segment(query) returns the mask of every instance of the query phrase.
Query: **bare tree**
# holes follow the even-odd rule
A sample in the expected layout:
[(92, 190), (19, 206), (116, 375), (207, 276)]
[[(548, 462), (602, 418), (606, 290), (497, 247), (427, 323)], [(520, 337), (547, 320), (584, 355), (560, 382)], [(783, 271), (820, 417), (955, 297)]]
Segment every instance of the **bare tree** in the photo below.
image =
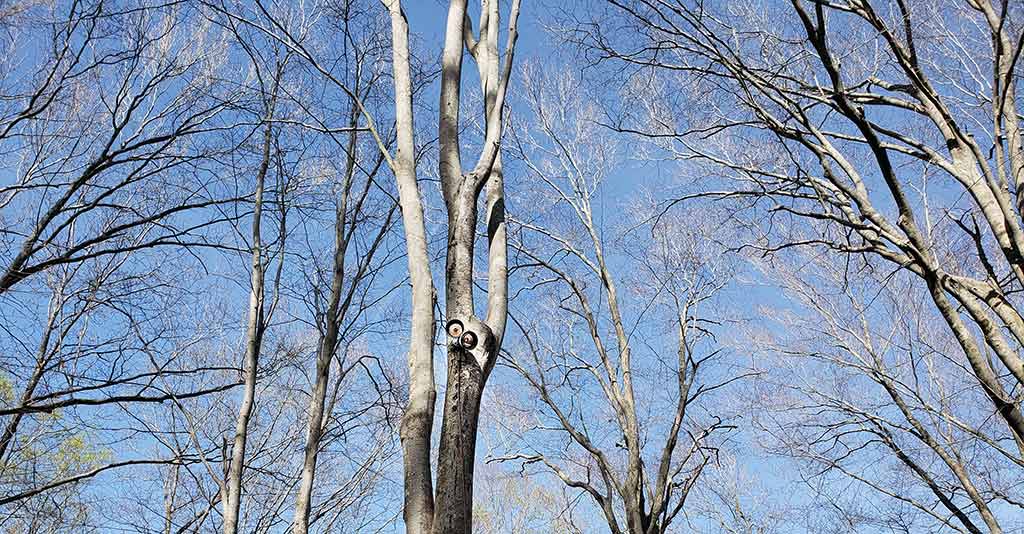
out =
[[(326, 294), (325, 306), (318, 320), (321, 335), (317, 349), (315, 379), (309, 407), (309, 427), (305, 449), (300, 488), (296, 501), (296, 513), (292, 532), (305, 533), (308, 529), (314, 475), (323, 432), (326, 426), (325, 411), (328, 394), (330, 366), (336, 354), (341, 332), (350, 311), (358, 311), (359, 302), (354, 304), (353, 298), (374, 263), (375, 254), (389, 231), (397, 203), (392, 205), (368, 249), (358, 256), (355, 266), (346, 265), (351, 255), (349, 250), (360, 219), (364, 217), (364, 207), (372, 190), (374, 175), (384, 160), (378, 156), (373, 172), (360, 183), (355, 182), (357, 156), (357, 108), (353, 105), (350, 117), (350, 133), (340, 197), (337, 201), (337, 213), (335, 227), (335, 243), (329, 290)], [(340, 370), (342, 381), (346, 374), (358, 368), (359, 359)], [(358, 99), (361, 89), (357, 83), (355, 93)]]
[[(339, 110), (318, 100), (334, 86), (285, 58), (301, 51), (213, 5), (59, 2), (0, 9), (3, 37), (25, 52), (3, 57), (13, 67), (0, 73), (0, 144), (4, 167), (2, 194), (4, 289), (0, 290), (3, 357), (0, 363), (0, 522), (14, 531), (61, 531), (100, 524), (143, 532), (276, 531), (294, 520), (290, 510), (302, 484), (305, 434), (310, 434), (306, 406), (318, 411), (312, 452), (320, 455), (320, 499), (307, 498), (304, 520), (330, 531), (354, 518), (369, 529), (393, 520), (394, 501), (379, 489), (387, 483), (385, 469), (398, 454), (392, 431), (398, 406), (394, 373), (367, 339), (393, 333), (397, 315), (389, 305), (400, 248), (389, 239), (396, 208), (392, 192), (375, 177), (384, 162), (350, 104)], [(361, 81), (358, 98), (380, 99), (381, 55), (389, 51), (365, 17), (352, 25), (359, 37), (340, 31), (357, 15), (339, 12), (315, 21), (326, 37), (315, 43), (351, 62), (338, 75)], [(317, 354), (316, 376), (307, 380), (307, 354)], [(231, 390), (244, 383), (240, 404)], [(235, 313), (248, 300), (245, 318)]]
[[(756, 396), (755, 421), (769, 439), (765, 441), (774, 453), (797, 459), (809, 486), (829, 505), (811, 530), (845, 532), (882, 528), (905, 532), (940, 529), (968, 532), (1005, 532), (1020, 527), (1013, 519), (1021, 498), (1016, 482), (1021, 463), (1019, 453), (998, 418), (993, 418), (984, 396), (964, 371), (955, 340), (942, 326), (942, 318), (930, 306), (929, 297), (908, 275), (893, 275), (873, 265), (856, 265), (864, 275), (853, 281), (845, 273), (848, 263), (823, 254), (776, 262), (769, 272), (784, 284), (805, 313), (792, 313), (758, 336), (765, 340), (763, 386)], [(860, 491), (838, 491), (852, 481)], [(790, 267), (798, 260), (804, 267), (797, 271)]]
[[(774, 429), (793, 449), (894, 499), (885, 519), (867, 513), (890, 528), (913, 532), (920, 527), (902, 514), (953, 530), (1000, 532), (1007, 527), (996, 517), (1007, 488), (979, 480), (975, 472), (992, 472), (988, 459), (968, 458), (961, 437), (987, 450), (985, 456), (1016, 464), (1020, 459), (1024, 436), (1019, 390), (1022, 385), (1021, 220), (1020, 184), (1023, 160), (1019, 102), (1015, 95), (1024, 31), (1020, 5), (983, 0), (922, 2), (792, 1), (785, 12), (760, 3), (738, 6), (613, 0), (593, 24), (577, 24), (574, 39), (594, 53), (631, 69), (635, 104), (611, 123), (615, 128), (652, 139), (671, 156), (690, 161), (708, 176), (720, 176), (677, 200), (698, 197), (730, 198), (747, 205), (746, 220), (759, 234), (749, 249), (778, 256), (797, 246), (839, 257), (838, 264), (825, 270), (831, 284), (889, 294), (883, 287), (897, 280), (890, 310), (881, 309), (844, 290), (821, 294), (809, 274), (799, 290), (827, 320), (824, 339), (842, 340), (838, 350), (778, 348), (828, 362), (844, 381), (836, 390), (817, 384), (798, 386), (797, 406), (809, 400), (827, 408), (828, 421), (809, 418), (799, 435), (785, 435), (801, 423)], [(955, 343), (925, 357), (912, 347), (931, 335), (891, 331), (892, 325), (913, 324), (917, 317), (938, 317)], [(899, 460), (887, 481), (845, 463), (872, 453)], [(885, 395), (881, 405), (857, 395), (863, 382)], [(923, 294), (928, 310), (917, 310), (909, 295)], [(1001, 427), (986, 426), (992, 415)]]
[[(251, 14), (227, 5), (207, 4), (219, 13), (275, 38), (346, 94), (355, 108), (352, 125), (361, 124), (374, 140), (382, 159), (396, 176), (405, 229), (413, 293), (410, 362), (410, 398), (401, 434), (406, 461), (406, 522), (410, 531), (464, 531), (471, 526), (473, 453), (481, 392), (503, 337), (507, 304), (507, 278), (503, 186), (499, 150), (504, 99), (517, 35), (518, 1), (511, 6), (505, 54), (499, 54), (500, 19), (498, 2), (483, 1), (479, 34), (469, 27), (466, 1), (454, 1), (450, 6), (441, 73), (440, 166), (442, 192), (448, 212), (447, 314), (454, 340), (449, 351), (449, 381), (439, 458), (436, 504), (430, 462), (434, 393), (433, 373), (434, 299), (421, 194), (417, 181), (412, 109), (413, 86), (407, 24), (399, 2), (385, 2), (391, 16), (395, 98), (395, 154), (391, 154), (388, 137), (379, 127), (358, 85), (343, 77), (307, 42), (309, 26), (295, 26), (260, 2)], [(460, 154), (460, 90), (464, 46), (478, 63), (483, 96), (485, 127), (478, 161), (471, 170), (463, 172)], [(487, 224), (489, 235), (489, 271), (487, 317), (479, 320), (473, 310), (473, 266), (478, 198), (487, 186)], [(296, 531), (303, 531), (320, 427), (315, 424), (323, 402), (323, 387), (317, 385), (311, 401), (311, 423), (295, 522)], [(317, 366), (319, 375), (326, 375), (331, 347), (331, 333), (326, 330)]]
[(15, 529), (61, 530), (80, 525), (102, 504), (84, 493), (91, 479), (137, 468), (188, 464), (196, 460), (192, 455), (163, 457), (151, 450), (127, 451), (117, 445), (134, 434), (122, 414), (173, 401), (221, 393), (237, 385), (228, 367), (180, 358), (189, 345), (208, 339), (208, 333), (183, 320), (175, 330), (166, 327), (182, 317), (180, 305), (198, 312), (189, 278), (190, 260), (182, 260), (184, 246), (193, 248), (191, 259), (219, 245), (217, 233), (237, 217), (220, 209), (239, 200), (217, 175), (205, 172), (204, 166), (231, 149), (218, 135), (234, 124), (229, 109), (234, 103), (219, 57), (220, 43), (193, 10), (143, 4), (127, 10), (99, 3), (23, 3), (3, 13), (5, 64), (0, 82), (0, 155), (4, 171), (0, 194), (0, 265), (0, 310), (4, 351), (1, 380), (10, 393), (1, 404), (0, 468), (2, 517)]
[[(76, 3), (58, 5), (39, 22), (28, 16), (21, 47), (43, 51), (32, 62), (4, 70), (8, 81), (0, 117), (0, 141), (15, 176), (0, 189), (0, 205), (5, 209), (4, 252), (0, 274), (0, 292), (5, 293), (24, 280), (54, 266), (165, 245), (213, 246), (202, 233), (225, 220), (212, 208), (238, 199), (223, 197), (216, 181), (195, 171), (202, 161), (217, 154), (218, 146), (199, 141), (226, 126), (218, 121), (233, 100), (215, 82), (218, 60), (213, 52), (218, 45), (207, 32), (182, 31), (182, 25), (198, 23), (190, 10), (143, 6), (136, 10), (108, 11), (102, 3)], [(159, 182), (164, 199), (152, 194)]]
[[(937, 8), (900, 2), (880, 11), (869, 2), (809, 3), (794, 1), (790, 26), (767, 27), (755, 20), (756, 7), (721, 14), (686, 5), (673, 10), (647, 2), (612, 3), (639, 41), (613, 43), (597, 32), (583, 38), (597, 49), (645, 69), (696, 73), (708, 81), (700, 87), (722, 86), (705, 97), (725, 96), (730, 106), (716, 106), (704, 117), (653, 117), (654, 112), (673, 113), (668, 108), (650, 109), (653, 129), (623, 123), (623, 128), (668, 138), (679, 155), (727, 169), (741, 181), (733, 195), (764, 198), (775, 203), (772, 212), (792, 220), (826, 220), (826, 232), (795, 238), (800, 244), (817, 244), (845, 253), (874, 253), (915, 274), (929, 287), (936, 307), (959, 340), (975, 377), (1018, 440), (1024, 438), (1024, 417), (1008, 389), (1024, 380), (1024, 365), (1012, 346), (1024, 339), (1021, 317), (1012, 296), (1020, 282), (1020, 216), (1014, 194), (1024, 161), (1015, 90), (1020, 46), (1019, 10), (1007, 4), (1001, 7), (985, 2), (940, 2)], [(723, 152), (720, 145), (698, 145), (687, 132), (721, 132), (718, 138), (735, 150), (743, 135), (752, 135), (754, 151)], [(972, 253), (971, 261), (950, 261), (953, 243), (937, 232), (951, 223), (976, 245), (974, 252), (956, 247), (955, 254)], [(932, 194), (927, 185), (929, 178), (950, 177), (964, 196)], [(777, 27), (802, 31), (797, 41), (778, 34)], [(660, 41), (656, 58), (643, 49), (652, 37)], [(954, 21), (929, 14), (944, 10), (959, 13)], [(971, 76), (968, 87), (950, 82), (966, 72)], [(988, 349), (998, 358), (997, 369), (983, 356)], [(762, 55), (745, 52), (745, 46), (764, 46)], [(918, 46), (917, 35), (928, 35), (929, 46)], [(864, 40), (879, 47), (880, 53), (868, 52)]]
[[(624, 201), (603, 206), (607, 178), (619, 167), (623, 157), (615, 138), (597, 122), (604, 115), (596, 105), (579, 98), (579, 82), (571, 76), (530, 69), (524, 77), (524, 90), (533, 122), (515, 130), (515, 145), (532, 178), (546, 186), (531, 202), (537, 215), (517, 221), (514, 245), (527, 272), (515, 311), (523, 342), (508, 349), (510, 366), (516, 369), (539, 399), (544, 415), (534, 425), (557, 434), (535, 444), (527, 437), (528, 450), (499, 458), (535, 464), (591, 499), (612, 533), (666, 533), (685, 506), (703, 471), (716, 458), (718, 434), (730, 428), (723, 415), (705, 408), (705, 398), (736, 379), (708, 372), (722, 352), (711, 339), (715, 318), (705, 312), (733, 274), (723, 248), (713, 240), (718, 229), (707, 212), (696, 211), (688, 218), (664, 218), (656, 225), (631, 225), (620, 214), (608, 228), (616, 237), (609, 237), (604, 224), (605, 212), (622, 214)], [(646, 209), (634, 215), (643, 222)]]
[[(279, 302), (281, 275), (284, 260), (281, 256), (286, 242), (286, 234), (280, 224), (277, 239), (277, 254), (272, 254), (264, 244), (262, 226), (265, 193), (267, 178), (273, 159), (274, 119), (281, 82), (288, 60), (287, 54), (276, 59), (271, 72), (262, 72), (263, 66), (251, 48), (242, 46), (252, 59), (260, 89), (264, 120), (259, 162), (256, 172), (254, 189), (250, 247), (251, 253), (251, 287), (249, 296), (245, 352), (243, 366), (243, 395), (239, 410), (225, 485), (223, 530), (225, 534), (235, 534), (238, 530), (238, 520), (249, 423), (254, 409), (259, 362), (267, 327)], [(273, 281), (273, 294), (268, 306), (266, 299), (266, 286), (267, 274), (274, 262), (275, 255), (278, 261), (277, 274)]]
[[(449, 5), (442, 61), (439, 131), (439, 175), (447, 215), (446, 330), (451, 339), (448, 344), (448, 377), (437, 463), (437, 487), (433, 487), (430, 458), (435, 392), (433, 369), (433, 290), (422, 201), (416, 174), (408, 25), (399, 0), (385, 0), (391, 16), (397, 140), (397, 153), (390, 161), (397, 180), (404, 222), (413, 298), (409, 356), (410, 394), (401, 432), (405, 462), (405, 522), (408, 533), (463, 533), (472, 531), (473, 476), (481, 395), (503, 341), (507, 312), (507, 269), (503, 178), (499, 148), (505, 99), (517, 35), (519, 0), (514, 0), (510, 9), (507, 42), (503, 56), (499, 53), (500, 11), (497, 0), (482, 0), (479, 33), (473, 32), (465, 0), (452, 0)], [(463, 51), (465, 47), (476, 61), (484, 100), (485, 134), (477, 163), (469, 172), (464, 171), (461, 154), (460, 121)], [(487, 193), (486, 223), (488, 239), (488, 292), (486, 314), (482, 320), (475, 314), (473, 266), (478, 218), (477, 200), (486, 185)]]

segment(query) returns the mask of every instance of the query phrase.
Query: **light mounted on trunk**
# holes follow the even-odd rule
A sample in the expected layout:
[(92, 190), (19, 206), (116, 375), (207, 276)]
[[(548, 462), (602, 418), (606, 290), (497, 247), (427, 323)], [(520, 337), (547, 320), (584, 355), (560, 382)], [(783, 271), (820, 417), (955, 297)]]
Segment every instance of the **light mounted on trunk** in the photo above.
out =
[(474, 348), (477, 344), (478, 339), (476, 334), (471, 331), (467, 331), (462, 334), (459, 340), (461, 345), (464, 349), (470, 350)]
[(461, 337), (464, 332), (464, 327), (463, 322), (457, 319), (449, 320), (446, 326), (446, 330), (449, 336), (458, 339)]

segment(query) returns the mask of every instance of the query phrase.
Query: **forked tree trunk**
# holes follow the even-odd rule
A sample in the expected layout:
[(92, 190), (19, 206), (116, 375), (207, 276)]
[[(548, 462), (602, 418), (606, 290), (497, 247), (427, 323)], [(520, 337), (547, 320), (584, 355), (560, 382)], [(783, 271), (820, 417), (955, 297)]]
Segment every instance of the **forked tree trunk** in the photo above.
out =
[[(439, 166), (442, 190), (448, 212), (448, 258), (445, 272), (447, 320), (458, 319), (478, 337), (478, 346), (463, 349), (454, 338), (448, 341), (448, 379), (438, 463), (437, 493), (432, 487), (430, 454), (435, 395), (433, 368), (433, 290), (422, 205), (415, 173), (411, 80), (409, 67), (408, 26), (399, 0), (383, 0), (391, 15), (398, 152), (390, 164), (396, 176), (405, 227), (412, 296), (409, 360), (410, 393), (401, 428), (405, 490), (404, 518), (408, 534), (468, 534), (472, 529), (472, 484), (477, 427), (482, 391), (501, 341), (507, 313), (507, 272), (503, 190), (498, 149), (501, 132), (501, 112), (513, 55), (519, 0), (513, 0), (504, 64), (498, 52), (499, 12), (497, 0), (482, 0), (479, 39), (467, 25), (466, 0), (452, 0), (449, 5), (442, 63), (439, 130)], [(479, 65), (485, 104), (486, 132), (483, 149), (472, 172), (464, 173), (460, 157), (459, 116), (463, 46), (469, 49)], [(488, 300), (486, 320), (479, 320), (474, 313), (473, 288), (473, 249), (477, 220), (476, 202), (485, 185), (488, 190)]]

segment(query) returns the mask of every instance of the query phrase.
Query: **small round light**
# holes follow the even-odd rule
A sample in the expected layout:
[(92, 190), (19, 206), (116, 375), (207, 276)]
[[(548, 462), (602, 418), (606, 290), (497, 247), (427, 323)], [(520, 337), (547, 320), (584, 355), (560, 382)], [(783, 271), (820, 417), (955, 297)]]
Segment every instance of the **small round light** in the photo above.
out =
[(462, 322), (456, 319), (452, 319), (447, 323), (446, 328), (447, 333), (451, 337), (458, 338), (462, 335), (464, 331), (464, 327)]
[(467, 332), (463, 333), (460, 339), (460, 343), (463, 348), (468, 350), (472, 349), (476, 346), (477, 342), (477, 338), (476, 334), (470, 331), (465, 331)]

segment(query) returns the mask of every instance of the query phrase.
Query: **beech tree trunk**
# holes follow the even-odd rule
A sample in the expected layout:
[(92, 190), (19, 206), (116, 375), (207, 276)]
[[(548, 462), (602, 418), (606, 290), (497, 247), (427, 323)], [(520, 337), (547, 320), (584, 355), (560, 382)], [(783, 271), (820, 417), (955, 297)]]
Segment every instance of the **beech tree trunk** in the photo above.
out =
[(460, 347), (449, 347), (448, 352), (448, 376), (438, 457), (438, 473), (433, 531), (438, 534), (445, 533), (467, 533), (472, 531), (473, 483), (476, 438), (481, 399), (486, 377), (472, 355)]
[(436, 394), (433, 369), (434, 317), (433, 312), (434, 292), (421, 197), (416, 179), (413, 109), (407, 22), (399, 0), (384, 0), (391, 17), (397, 151), (390, 163), (396, 179), (403, 222), (411, 287), (411, 319), (408, 357), (409, 373), (409, 397), (400, 428), (404, 474), (404, 520), (408, 534), (425, 534), (430, 532), (434, 511), (431, 464), (431, 442)]
[[(331, 286), (326, 309), (321, 320), (321, 335), (318, 343), (314, 384), (309, 405), (309, 422), (299, 489), (296, 500), (292, 534), (306, 534), (308, 531), (316, 467), (325, 425), (330, 414), (324, 411), (331, 363), (337, 349), (341, 319), (350, 303), (348, 299), (343, 302), (342, 297), (345, 292), (346, 256), (359, 213), (350, 214), (350, 209), (358, 212), (362, 199), (354, 198), (358, 191), (354, 192), (352, 188), (356, 166), (356, 156), (358, 133), (356, 128), (358, 116), (357, 108), (353, 106), (349, 118), (349, 135), (344, 179), (340, 196), (336, 202), (334, 252), (332, 265)], [(357, 272), (351, 274), (350, 289), (355, 286), (362, 275), (363, 262), (373, 255), (376, 244), (367, 253)]]
[[(414, 153), (411, 78), (409, 72), (408, 25), (399, 0), (383, 0), (391, 15), (398, 152), (388, 161), (396, 176), (405, 227), (412, 294), (411, 326), (409, 355), (410, 392), (401, 430), (404, 465), (406, 531), (412, 534), (469, 533), (472, 529), (472, 484), (477, 426), (483, 389), (499, 349), (507, 315), (507, 258), (504, 213), (504, 200), (499, 151), (503, 103), (512, 62), (519, 2), (512, 3), (505, 57), (498, 55), (499, 7), (496, 0), (482, 0), (479, 36), (468, 25), (467, 0), (450, 1), (442, 62), (439, 125), (439, 168), (443, 195), (447, 209), (446, 321), (457, 321), (476, 338), (476, 345), (466, 346), (457, 335), (448, 340), (448, 378), (438, 462), (437, 488), (432, 487), (430, 454), (435, 395), (433, 368), (434, 295), (421, 198), (418, 190)], [(463, 46), (469, 51), (478, 64), (485, 103), (486, 134), (478, 161), (469, 173), (463, 170), (460, 154), (459, 119)], [(486, 185), (488, 193), (488, 290), (486, 319), (480, 320), (474, 312), (473, 285), (473, 253), (478, 219), (477, 200)]]
[(265, 294), (266, 264), (262, 241), (261, 224), (265, 183), (271, 159), (271, 147), (273, 136), (273, 117), (283, 65), (279, 65), (273, 83), (273, 87), (266, 103), (266, 121), (261, 149), (261, 159), (256, 178), (251, 242), (251, 283), (248, 312), (247, 338), (243, 369), (244, 387), (232, 446), (230, 463), (227, 470), (223, 530), (224, 534), (236, 534), (238, 530), (242, 480), (249, 423), (255, 402), (258, 364), (267, 322), (265, 311)]

